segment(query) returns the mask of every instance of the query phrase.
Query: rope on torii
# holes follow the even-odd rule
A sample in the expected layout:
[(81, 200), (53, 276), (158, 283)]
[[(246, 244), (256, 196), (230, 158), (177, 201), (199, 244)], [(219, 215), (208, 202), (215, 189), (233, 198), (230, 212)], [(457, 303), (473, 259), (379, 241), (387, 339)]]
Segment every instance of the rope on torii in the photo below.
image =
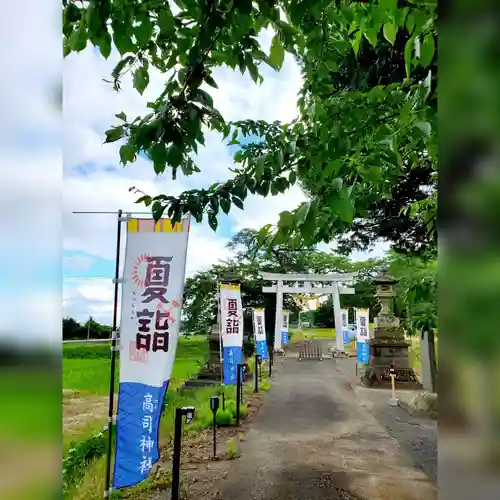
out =
[[(261, 290), (265, 293), (276, 293), (276, 309), (274, 347), (276, 351), (282, 351), (281, 340), (281, 334), (283, 311), (283, 293), (293, 293), (323, 295), (328, 293), (332, 293), (336, 335), (336, 346), (338, 351), (345, 352), (343, 341), (342, 330), (342, 323), (339, 294), (355, 294), (355, 289), (339, 285), (350, 282), (357, 277), (358, 273), (307, 274), (297, 273), (274, 273), (262, 272), (261, 276), (263, 280), (277, 282), (271, 286), (264, 286)], [(303, 282), (303, 286), (292, 286), (284, 285), (284, 282)], [(331, 283), (331, 285), (318, 287), (312, 284), (317, 282), (324, 283)]]

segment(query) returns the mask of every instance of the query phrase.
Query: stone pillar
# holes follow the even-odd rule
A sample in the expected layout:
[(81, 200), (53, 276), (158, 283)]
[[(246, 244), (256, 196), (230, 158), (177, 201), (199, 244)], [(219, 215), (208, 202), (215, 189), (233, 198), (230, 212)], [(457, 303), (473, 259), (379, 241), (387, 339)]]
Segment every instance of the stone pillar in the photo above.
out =
[(274, 351), (282, 351), (281, 338), (281, 329), (283, 313), (283, 294), (282, 290), (283, 286), (283, 281), (277, 281), (276, 302), (276, 314), (275, 321), (274, 344)]
[(421, 337), (420, 348), (421, 370), (422, 384), (424, 389), (429, 391), (433, 391), (432, 376), (431, 370), (430, 357), (428, 337), (428, 332), (424, 331)]
[(345, 351), (344, 347), (342, 327), (342, 316), (340, 307), (339, 288), (338, 282), (334, 281), (333, 284), (334, 291), (332, 295), (333, 299), (333, 305), (335, 325), (336, 335), (336, 347), (337, 351), (341, 352)]

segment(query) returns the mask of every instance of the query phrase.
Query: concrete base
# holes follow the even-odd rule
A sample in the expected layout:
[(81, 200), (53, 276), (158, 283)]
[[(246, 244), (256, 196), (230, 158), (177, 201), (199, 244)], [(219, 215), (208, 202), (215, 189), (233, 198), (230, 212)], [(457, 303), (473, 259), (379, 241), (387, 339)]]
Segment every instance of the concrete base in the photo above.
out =
[(394, 406), (399, 406), (399, 402), (398, 398), (392, 398), (391, 396), (390, 401), (390, 406), (396, 407)]

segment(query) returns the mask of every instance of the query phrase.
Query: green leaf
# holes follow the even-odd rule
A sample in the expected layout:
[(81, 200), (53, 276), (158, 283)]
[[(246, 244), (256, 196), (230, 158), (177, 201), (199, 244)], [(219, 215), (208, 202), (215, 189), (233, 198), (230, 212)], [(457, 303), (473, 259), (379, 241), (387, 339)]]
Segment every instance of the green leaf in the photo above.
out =
[(352, 41), (352, 45), (355, 55), (357, 56), (359, 51), (361, 40), (363, 36), (363, 33), (360, 28), (356, 33), (354, 40)]
[(173, 168), (177, 168), (181, 163), (183, 160), (183, 156), (182, 152), (177, 146), (173, 145), (171, 145), (168, 149), (166, 155), (166, 159), (169, 166)]
[(405, 47), (404, 54), (405, 62), (406, 76), (409, 78), (411, 75), (414, 46), (414, 40), (415, 39), (411, 38), (407, 40)]
[(432, 127), (430, 123), (426, 121), (419, 121), (415, 123), (415, 126), (423, 132), (426, 137), (430, 137), (430, 136), (432, 132)]
[(146, 205), (144, 206), (148, 206), (152, 203), (152, 199), (151, 196), (145, 195), (143, 196), (142, 196), (134, 202), (137, 204), (143, 203)]
[(196, 100), (202, 104), (208, 107), (213, 108), (213, 100), (212, 96), (203, 90), (198, 88), (196, 96)]
[(126, 122), (127, 118), (125, 113), (124, 112), (120, 112), (120, 113), (115, 114), (116, 117), (121, 120), (125, 122)]
[(294, 185), (297, 179), (297, 174), (295, 170), (293, 170), (292, 172), (291, 170), (289, 177), (289, 181), (290, 185)]
[(397, 28), (395, 24), (389, 23), (391, 24), (384, 24), (383, 29), (383, 33), (386, 40), (393, 44), (396, 38), (397, 32)]
[(407, 17), (405, 25), (406, 29), (410, 35), (413, 34), (413, 31), (415, 27), (415, 19), (414, 15), (410, 12)]
[(280, 218), (279, 225), (284, 228), (292, 227), (294, 222), (294, 218), (293, 214), (288, 211), (284, 211), (280, 213)]
[(428, 33), (425, 37), (420, 49), (420, 53), (419, 62), (423, 67), (427, 67), (432, 61), (434, 57), (435, 49), (435, 43), (433, 33)]
[(373, 47), (376, 47), (378, 39), (378, 33), (379, 29), (376, 28), (378, 27), (372, 27), (368, 28), (365, 28), (364, 35)]
[(233, 196), (232, 199), (233, 204), (237, 207), (242, 210), (244, 210), (244, 205), (242, 201), (238, 198)]
[(209, 225), (214, 232), (216, 232), (218, 226), (218, 222), (217, 217), (215, 212), (211, 211), (209, 211), (208, 214), (208, 221)]
[(354, 216), (354, 208), (351, 200), (346, 194), (342, 192), (338, 194), (333, 196), (329, 199), (331, 209), (339, 218), (341, 220), (347, 223), (352, 223)]
[(265, 169), (265, 165), (266, 155), (261, 155), (256, 159), (255, 172), (255, 177), (259, 180), (260, 180), (264, 173)]
[(379, 6), (383, 9), (387, 11), (393, 12), (397, 9), (398, 1), (399, 0), (379, 0)]
[(140, 45), (147, 45), (151, 40), (153, 33), (153, 24), (149, 18), (150, 17), (144, 17), (140, 23), (140, 24), (134, 27), (134, 34), (137, 40)]
[(210, 205), (213, 211), (217, 214), (219, 210), (219, 200), (217, 196), (211, 196), (209, 200)]
[(119, 151), (121, 163), (126, 166), (126, 163), (131, 163), (135, 161), (136, 157), (136, 152), (134, 147), (130, 144), (126, 144), (122, 146), (121, 146)]
[(271, 48), (270, 49), (269, 62), (272, 67), (278, 71), (281, 69), (284, 61), (285, 53), (284, 47), (281, 40), (279, 34), (275, 34), (272, 40)]
[(160, 31), (162, 35), (169, 36), (173, 34), (175, 30), (175, 20), (167, 4), (164, 9), (159, 12), (158, 17), (158, 24)]
[(133, 85), (136, 90), (142, 95), (147, 87), (149, 83), (149, 75), (148, 71), (145, 66), (142, 66), (136, 70), (133, 75)]
[(310, 206), (310, 203), (306, 202), (304, 202), (296, 212), (295, 215), (295, 223), (298, 227), (299, 226), (304, 222), (308, 214)]
[(217, 84), (214, 79), (210, 75), (206, 75), (205, 78), (206, 83), (212, 87), (216, 89), (218, 89), (219, 88)]
[(152, 206), (152, 214), (153, 218), (156, 222), (160, 220), (166, 208), (165, 204), (164, 206), (160, 201), (155, 201)]
[(68, 43), (71, 50), (74, 51), (79, 52), (85, 49), (87, 42), (87, 34), (84, 25), (82, 21), (81, 21), (78, 29), (73, 31), (69, 38)]
[(284, 155), (282, 150), (279, 150), (275, 152), (274, 157), (274, 162), (276, 167), (275, 171), (281, 171), (279, 170), (283, 167), (284, 159)]
[(100, 38), (99, 39), (98, 43), (100, 51), (102, 56), (107, 59), (111, 53), (111, 35), (106, 30), (106, 33)]
[(124, 23), (112, 22), (113, 32), (113, 40), (116, 47), (122, 56), (123, 55), (128, 52), (133, 52), (135, 46), (132, 40), (130, 32), (130, 26), (128, 23)]
[(114, 127), (111, 129), (105, 132), (106, 138), (104, 142), (107, 143), (111, 143), (116, 141), (120, 139), (124, 136), (124, 127), (122, 126), (117, 126), (119, 127)]
[(338, 191), (339, 190), (342, 188), (343, 184), (343, 179), (341, 178), (334, 178), (332, 182), (332, 188)]
[(220, 198), (220, 206), (223, 212), (227, 215), (229, 212), (231, 207), (231, 203), (228, 199), (222, 198)]
[(238, 183), (236, 184), (235, 184), (232, 190), (232, 193), (242, 200), (244, 200), (247, 196), (247, 188), (244, 184)]
[(285, 150), (286, 153), (291, 155), (295, 153), (296, 149), (296, 141), (291, 141), (286, 145)]
[(154, 172), (158, 175), (164, 172), (166, 167), (167, 156), (167, 152), (165, 144), (163, 141), (157, 143), (150, 149), (151, 156), (154, 166)]

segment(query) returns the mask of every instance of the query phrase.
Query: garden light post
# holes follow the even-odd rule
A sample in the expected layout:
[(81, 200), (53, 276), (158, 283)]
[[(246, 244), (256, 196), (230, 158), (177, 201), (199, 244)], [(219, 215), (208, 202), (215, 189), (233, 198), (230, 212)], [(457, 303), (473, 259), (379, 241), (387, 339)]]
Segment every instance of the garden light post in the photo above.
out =
[(256, 353), (255, 358), (255, 374), (254, 372), (255, 380), (255, 385), (254, 392), (257, 393), (259, 392), (259, 367), (262, 356)]
[(193, 420), (194, 416), (195, 408), (191, 406), (188, 407), (176, 408), (175, 414), (174, 433), (174, 446), (172, 462), (172, 489), (171, 500), (179, 500), (180, 496), (180, 464), (181, 452), (182, 430), (182, 423), (184, 416), (187, 425)]
[(216, 455), (216, 430), (217, 422), (216, 418), (217, 412), (219, 408), (220, 401), (218, 396), (212, 396), (210, 399), (210, 407), (213, 414), (213, 456), (215, 459)]

